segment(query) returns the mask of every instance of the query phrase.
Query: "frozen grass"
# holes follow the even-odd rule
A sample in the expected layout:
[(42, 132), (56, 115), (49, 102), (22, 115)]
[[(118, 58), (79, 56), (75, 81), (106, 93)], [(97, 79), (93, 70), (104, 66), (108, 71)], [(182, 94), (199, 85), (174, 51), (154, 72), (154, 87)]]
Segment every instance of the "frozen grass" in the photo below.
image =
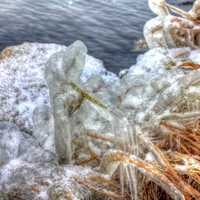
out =
[[(114, 144), (114, 149), (110, 150), (101, 157), (93, 154), (91, 158), (98, 161), (99, 165), (98, 169), (103, 175), (88, 177), (83, 180), (77, 178), (77, 182), (94, 193), (96, 198), (106, 199), (155, 200), (164, 199), (168, 200), (173, 199), (187, 200), (200, 199), (200, 120), (199, 122), (200, 113), (178, 114), (174, 119), (174, 115), (171, 117), (163, 118), (158, 128), (161, 132), (159, 138), (149, 138), (145, 137), (141, 134), (136, 135), (134, 130), (129, 122), (121, 111), (115, 109), (111, 109), (105, 106), (92, 96), (76, 86), (76, 91), (82, 93), (87, 100), (96, 106), (106, 110), (113, 118), (113, 136), (103, 136), (98, 133), (88, 131), (87, 135), (91, 140)], [(145, 159), (148, 153), (152, 153), (152, 159)], [(81, 163), (87, 166), (91, 160)]]

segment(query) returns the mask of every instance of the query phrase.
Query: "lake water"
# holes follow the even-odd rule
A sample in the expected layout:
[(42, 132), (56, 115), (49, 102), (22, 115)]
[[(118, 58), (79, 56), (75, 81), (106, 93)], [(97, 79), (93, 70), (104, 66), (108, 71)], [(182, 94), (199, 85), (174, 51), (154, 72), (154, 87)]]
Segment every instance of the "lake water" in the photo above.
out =
[[(147, 5), (147, 0), (0, 0), (0, 50), (7, 46), (12, 45), (19, 44), (25, 41), (48, 43), (55, 43), (68, 45), (76, 40), (82, 40), (87, 45), (90, 54), (104, 61), (106, 68), (116, 73), (121, 69), (127, 68), (135, 63), (136, 57), (140, 52), (133, 52), (134, 41), (142, 37), (142, 31), (144, 23), (153, 16)], [(175, 2), (183, 6), (182, 2), (184, 2), (184, 6), (188, 7), (191, 1), (192, 0), (180, 0)]]

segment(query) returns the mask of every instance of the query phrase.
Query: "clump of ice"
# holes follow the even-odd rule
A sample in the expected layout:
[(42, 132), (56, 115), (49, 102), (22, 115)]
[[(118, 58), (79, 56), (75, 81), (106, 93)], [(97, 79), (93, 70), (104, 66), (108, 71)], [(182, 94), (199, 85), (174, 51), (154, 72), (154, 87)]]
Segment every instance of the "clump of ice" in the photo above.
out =
[(85, 83), (88, 80), (93, 76), (101, 76), (106, 83), (112, 82), (115, 81), (119, 81), (119, 78), (113, 73), (107, 71), (104, 66), (102, 61), (93, 57), (88, 55), (87, 57), (86, 55), (86, 61), (84, 69), (81, 77), (81, 81)]
[[(25, 164), (21, 159), (14, 159), (12, 160), (1, 168), (0, 169), (0, 183), (2, 183), (7, 181), (7, 179), (8, 181), (14, 171), (20, 167)], [(1, 187), (2, 185), (0, 184), (0, 192), (2, 188)]]
[[(32, 132), (33, 127), (32, 116), (34, 110), (36, 106), (44, 104), (49, 105), (49, 96), (47, 84), (44, 76), (44, 72), (47, 62), (52, 55), (61, 51), (65, 51), (67, 47), (59, 45), (52, 44), (26, 43), (16, 47), (11, 47), (12, 53), (11, 57), (1, 61), (0, 64), (0, 75), (1, 73), (0, 82), (0, 121), (8, 121), (15, 122), (20, 129), (28, 132)], [(86, 58), (85, 66), (82, 74), (81, 79), (85, 83), (90, 77), (95, 75), (100, 76), (107, 82), (115, 81), (118, 79), (116, 75), (107, 72), (103, 65), (102, 61), (99, 60), (88, 55)]]

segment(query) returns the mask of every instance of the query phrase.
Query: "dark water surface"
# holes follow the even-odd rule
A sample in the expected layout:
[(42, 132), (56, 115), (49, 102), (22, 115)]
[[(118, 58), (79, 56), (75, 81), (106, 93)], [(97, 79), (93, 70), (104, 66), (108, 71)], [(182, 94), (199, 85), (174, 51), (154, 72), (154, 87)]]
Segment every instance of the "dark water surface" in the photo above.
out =
[[(68, 45), (76, 40), (81, 40), (85, 42), (91, 55), (103, 60), (107, 69), (117, 73), (121, 69), (126, 68), (135, 63), (135, 59), (139, 52), (135, 53), (132, 52), (134, 41), (142, 37), (142, 31), (144, 23), (153, 16), (147, 5), (147, 0), (0, 0), (0, 50), (9, 45), (19, 44), (25, 41), (48, 43), (55, 43)], [(187, 8), (192, 0), (178, 0), (172, 2), (176, 4), (181, 4), (183, 3)]]

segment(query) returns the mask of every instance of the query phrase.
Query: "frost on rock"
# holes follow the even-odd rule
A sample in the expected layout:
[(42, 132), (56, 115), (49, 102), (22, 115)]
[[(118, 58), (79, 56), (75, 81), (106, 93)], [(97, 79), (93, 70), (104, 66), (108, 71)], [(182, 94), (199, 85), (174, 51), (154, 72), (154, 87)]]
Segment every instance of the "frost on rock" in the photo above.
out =
[(54, 164), (48, 163), (39, 163), (31, 164), (18, 159), (12, 160), (12, 161), (0, 169), (1, 180), (0, 189), (0, 197), (4, 199), (12, 199), (14, 198), (26, 200), (30, 199), (39, 200), (75, 199), (81, 199), (85, 197), (89, 191), (85, 189), (85, 190), (75, 181), (76, 177), (85, 177), (89, 175), (96, 175), (91, 169), (75, 166), (58, 166)]
[[(55, 200), (62, 190), (64, 199), (69, 194), (69, 198), (78, 199), (82, 199), (89, 191), (82, 189), (79, 184), (72, 180), (74, 176), (84, 177), (87, 174), (93, 174), (92, 170), (85, 168), (63, 165), (62, 167), (58, 165), (58, 161), (64, 163), (69, 163), (72, 156), (74, 147), (72, 145), (72, 139), (76, 136), (76, 132), (80, 136), (80, 131), (77, 120), (72, 121), (75, 118), (73, 114), (79, 106), (82, 98), (80, 94), (73, 90), (69, 83), (74, 82), (79, 85), (83, 85), (91, 91), (104, 87), (108, 87), (109, 83), (115, 83), (115, 79), (119, 84), (119, 79), (111, 73), (107, 73), (101, 62), (87, 54), (87, 49), (83, 43), (78, 41), (68, 47), (52, 44), (25, 43), (19, 46), (10, 47), (1, 52), (0, 65), (0, 137), (0, 198), (11, 199), (15, 197), (21, 199), (34, 199), (41, 200), (50, 199)], [(93, 79), (94, 87), (88, 88), (87, 82)], [(83, 123), (83, 130), (87, 127)], [(92, 129), (92, 123), (88, 128)]]

